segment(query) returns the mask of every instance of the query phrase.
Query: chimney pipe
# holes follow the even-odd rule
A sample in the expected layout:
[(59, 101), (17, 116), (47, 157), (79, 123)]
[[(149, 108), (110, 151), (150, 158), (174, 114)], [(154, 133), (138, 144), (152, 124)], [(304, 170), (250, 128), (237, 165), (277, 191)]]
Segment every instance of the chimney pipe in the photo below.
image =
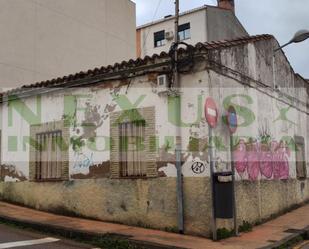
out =
[(235, 1), (233, 0), (218, 0), (218, 7), (224, 9), (231, 10), (234, 14), (235, 12)]

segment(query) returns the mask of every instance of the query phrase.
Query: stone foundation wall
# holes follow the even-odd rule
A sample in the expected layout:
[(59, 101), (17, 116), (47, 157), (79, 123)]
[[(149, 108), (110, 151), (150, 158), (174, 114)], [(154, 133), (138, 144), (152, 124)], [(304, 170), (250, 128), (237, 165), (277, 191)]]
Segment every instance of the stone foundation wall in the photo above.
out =
[(309, 179), (302, 181), (294, 179), (290, 179), (282, 181), (278, 180), (268, 181), (258, 181), (254, 182), (246, 181), (237, 182), (237, 209), (239, 222), (244, 220), (253, 223), (265, 220), (282, 213), (297, 205), (300, 205), (309, 200)]
[[(107, 221), (152, 228), (161, 229), (173, 230), (177, 228), (176, 178), (158, 178), (156, 179), (140, 180), (113, 179), (77, 180), (65, 182), (47, 183), (24, 182), (16, 183), (0, 183), (0, 196), (5, 200), (41, 210), (53, 212), (68, 215), (75, 215)], [(201, 178), (193, 178), (189, 179), (185, 179), (184, 188), (185, 193), (186, 227), (189, 233), (203, 235), (208, 234), (209, 230), (210, 200), (209, 181)]]
[[(166, 230), (173, 230), (177, 228), (176, 178), (159, 178), (144, 180), (120, 180), (112, 179), (78, 180), (65, 182), (45, 183), (26, 182), (14, 183), (0, 183), (0, 197), (5, 200), (41, 210), (68, 215), (74, 215), (107, 221)], [(294, 206), (309, 200), (309, 179), (305, 181), (292, 180), (282, 181), (259, 181), (255, 182), (245, 181), (237, 182), (237, 203), (238, 219), (240, 223), (244, 220), (252, 223), (259, 222), (281, 213)], [(184, 184), (185, 233), (203, 236), (210, 236), (210, 218), (211, 212), (209, 184), (209, 178), (191, 178), (185, 177)], [(219, 220), (218, 227), (231, 227), (232, 222)]]

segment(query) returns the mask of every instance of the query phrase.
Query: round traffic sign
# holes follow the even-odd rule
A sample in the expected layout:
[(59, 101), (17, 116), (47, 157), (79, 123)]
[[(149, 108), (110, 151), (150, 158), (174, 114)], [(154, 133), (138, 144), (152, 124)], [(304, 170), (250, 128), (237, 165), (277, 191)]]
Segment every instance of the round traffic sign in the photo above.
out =
[(209, 126), (213, 128), (217, 126), (218, 118), (218, 110), (215, 101), (210, 97), (206, 99), (205, 106), (205, 115), (207, 122), (209, 125)]
[(237, 114), (235, 108), (232, 106), (231, 105), (228, 109), (227, 117), (227, 121), (229, 129), (232, 134), (236, 132), (238, 123), (237, 120)]

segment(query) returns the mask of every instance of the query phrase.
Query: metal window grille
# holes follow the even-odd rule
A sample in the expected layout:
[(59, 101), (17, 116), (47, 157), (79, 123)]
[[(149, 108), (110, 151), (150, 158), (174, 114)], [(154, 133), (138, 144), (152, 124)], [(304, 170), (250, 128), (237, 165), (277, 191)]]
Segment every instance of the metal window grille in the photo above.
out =
[(40, 133), (36, 135), (37, 146), (36, 153), (36, 180), (52, 180), (61, 179), (62, 159), (61, 145), (62, 139), (62, 131), (54, 131), (52, 132)]
[(145, 121), (139, 121), (137, 122), (130, 122), (119, 124), (120, 148), (120, 173), (121, 177), (141, 177), (146, 176), (145, 152), (144, 148), (145, 132)]

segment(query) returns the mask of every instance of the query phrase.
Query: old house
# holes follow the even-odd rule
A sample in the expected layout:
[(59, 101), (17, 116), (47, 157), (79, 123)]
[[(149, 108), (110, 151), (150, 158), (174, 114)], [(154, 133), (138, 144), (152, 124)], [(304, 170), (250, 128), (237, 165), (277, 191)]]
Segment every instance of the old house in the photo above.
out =
[[(171, 69), (173, 62), (166, 52), (141, 59), (128, 61), (18, 88), (2, 94), (1, 103), (1, 172), (0, 195), (2, 199), (45, 211), (77, 215), (101, 220), (162, 229), (174, 229), (177, 225), (177, 213), (175, 151), (176, 140), (181, 141), (181, 159), (184, 188), (184, 209), (185, 233), (206, 236), (210, 233), (211, 199), (208, 149), (209, 134), (203, 111), (206, 98), (210, 96), (216, 101), (220, 118), (214, 131), (216, 171), (229, 170), (231, 166), (230, 137), (224, 117), (229, 106), (233, 105), (237, 111), (239, 123), (233, 141), (233, 152), (236, 174), (237, 220), (253, 223), (261, 221), (286, 210), (309, 199), (308, 160), (309, 147), (308, 82), (294, 72), (282, 51), (274, 53), (279, 44), (272, 35), (260, 35), (218, 42), (200, 43), (192, 47), (180, 48), (180, 96), (169, 86), (172, 81)], [(181, 116), (181, 136), (176, 136), (177, 115)], [(228, 222), (220, 225), (229, 226)]]

